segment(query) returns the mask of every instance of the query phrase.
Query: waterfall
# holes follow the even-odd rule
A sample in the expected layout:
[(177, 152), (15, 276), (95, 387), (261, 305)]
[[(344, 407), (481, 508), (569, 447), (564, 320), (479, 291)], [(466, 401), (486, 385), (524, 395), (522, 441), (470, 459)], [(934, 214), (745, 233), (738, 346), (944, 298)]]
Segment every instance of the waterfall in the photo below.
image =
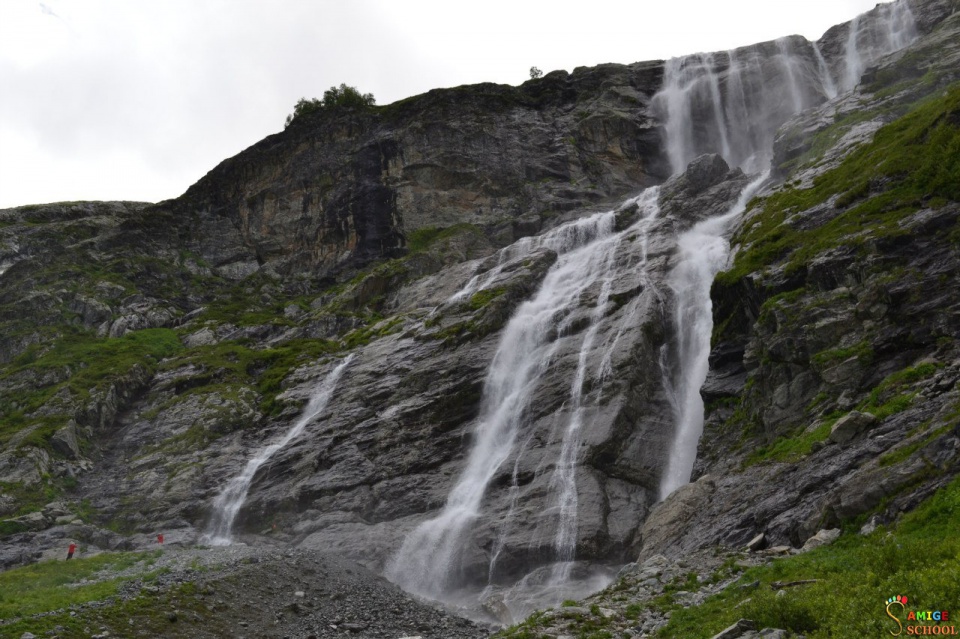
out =
[[(730, 164), (763, 173), (746, 187), (734, 206), (724, 215), (701, 222), (679, 237), (676, 265), (667, 278), (675, 297), (674, 330), (676, 345), (661, 353), (661, 366), (672, 403), (676, 430), (660, 491), (661, 499), (689, 481), (703, 424), (703, 403), (699, 392), (707, 375), (712, 327), (710, 288), (715, 275), (728, 264), (729, 245), (725, 237), (731, 222), (744, 212), (747, 203), (768, 175), (773, 136), (782, 123), (816, 101), (836, 96), (837, 88), (817, 43), (808, 43), (809, 55), (792, 46), (789, 38), (775, 40), (776, 52), (768, 52), (781, 71), (771, 76), (760, 45), (728, 52), (729, 64), (725, 70), (715, 66), (708, 55), (698, 54), (666, 62), (664, 87), (654, 98), (654, 106), (664, 119), (665, 141), (675, 173), (683, 169), (688, 161), (705, 152), (721, 153)], [(903, 47), (916, 37), (916, 26), (908, 5), (902, 0), (857, 17), (850, 22), (843, 62), (845, 69), (842, 90), (851, 90), (858, 82), (866, 66)], [(725, 112), (730, 116), (723, 120), (726, 133), (693, 135), (698, 129), (722, 126), (715, 114)], [(697, 84), (720, 88), (706, 91)]]
[[(660, 191), (659, 187), (651, 187), (644, 191), (637, 201), (641, 214), (640, 221), (633, 227), (639, 236), (640, 244), (640, 260), (636, 266), (636, 270), (639, 276), (641, 286), (650, 291), (662, 302), (658, 289), (651, 280), (647, 272), (649, 245), (649, 238), (652, 226), (660, 213), (658, 200)], [(597, 374), (597, 379), (604, 380), (610, 378), (613, 374), (613, 357), (626, 330), (635, 324), (639, 297), (631, 302), (632, 310), (626, 315), (618, 327), (616, 333), (603, 354)]]
[(787, 79), (787, 84), (791, 97), (793, 113), (797, 113), (803, 110), (805, 102), (804, 96), (805, 92), (804, 87), (801, 86), (798, 76), (800, 72), (797, 68), (798, 62), (796, 57), (791, 54), (789, 39), (785, 38), (781, 38), (776, 41), (779, 52), (778, 60), (783, 68)]
[(294, 424), (280, 439), (260, 449), (254, 457), (249, 460), (240, 474), (232, 479), (214, 500), (212, 517), (204, 540), (211, 545), (218, 546), (232, 544), (232, 529), (235, 519), (245, 500), (249, 489), (257, 470), (276, 453), (292, 441), (303, 431), (307, 424), (323, 411), (331, 398), (341, 374), (354, 357), (351, 353), (331, 371), (317, 388), (298, 420)]
[(716, 54), (699, 53), (671, 59), (665, 63), (663, 88), (652, 98), (652, 110), (662, 123), (663, 143), (674, 174), (682, 172), (693, 159), (704, 153), (719, 153), (732, 166), (737, 166), (749, 173), (759, 173), (769, 167), (774, 136), (782, 124), (801, 111), (855, 87), (865, 68), (886, 55), (903, 48), (917, 36), (916, 25), (908, 4), (901, 0), (856, 17), (850, 22), (844, 50), (835, 64), (842, 65), (840, 87), (818, 45), (797, 35)]
[(505, 327), (484, 383), (480, 414), (475, 429), (474, 441), (463, 471), (451, 491), (444, 507), (437, 516), (422, 523), (408, 535), (387, 570), (388, 576), (407, 590), (436, 599), (443, 599), (457, 583), (462, 552), (470, 537), (470, 526), (480, 515), (483, 497), (491, 480), (500, 467), (511, 455), (530, 400), (541, 376), (548, 371), (558, 343), (557, 337), (570, 328), (568, 322), (587, 288), (606, 272), (610, 254), (615, 248), (621, 234), (614, 234), (615, 213), (611, 211), (571, 223), (554, 232), (550, 245), (564, 251), (549, 271), (535, 296), (521, 305)]
[[(577, 366), (570, 392), (571, 416), (563, 438), (560, 455), (553, 476), (553, 484), (558, 494), (559, 520), (555, 540), (558, 562), (554, 565), (553, 579), (556, 584), (568, 581), (572, 563), (575, 557), (577, 534), (577, 489), (575, 476), (580, 444), (580, 435), (584, 422), (583, 408), (584, 390), (588, 374), (588, 358), (594, 347), (600, 321), (606, 312), (616, 274), (615, 266), (616, 248), (628, 233), (641, 232), (642, 262), (637, 268), (645, 272), (649, 229), (659, 210), (658, 203), (659, 187), (653, 187), (646, 190), (637, 200), (641, 216), (637, 222), (625, 231), (616, 236), (614, 246), (601, 257), (606, 262), (599, 268), (601, 287), (594, 307), (590, 315), (590, 324), (580, 348)], [(594, 378), (603, 380), (608, 360), (604, 356)]]
[(810, 42), (817, 62), (819, 74), (825, 95), (829, 99), (835, 98), (838, 94), (838, 90), (829, 67), (817, 42)]
[(700, 391), (707, 374), (713, 324), (710, 291), (715, 276), (728, 265), (730, 250), (726, 235), (732, 222), (743, 213), (749, 200), (769, 176), (766, 172), (745, 187), (735, 204), (724, 215), (701, 221), (679, 237), (676, 264), (668, 275), (668, 284), (676, 297), (673, 321), (676, 342), (672, 356), (661, 362), (664, 374), (664, 386), (668, 388), (674, 415), (675, 433), (660, 489), (661, 499), (689, 481), (703, 424), (703, 403)]
[(905, 47), (917, 37), (916, 23), (908, 3), (904, 0), (896, 2), (880, 5), (872, 12), (856, 16), (850, 23), (844, 53), (844, 74), (842, 89), (846, 92), (856, 87), (865, 69), (882, 57)]
[(863, 63), (860, 57), (857, 41), (859, 30), (859, 23), (860, 17), (859, 15), (849, 22), (848, 36), (845, 51), (845, 74), (843, 86), (845, 90), (849, 90), (856, 86), (863, 71)]
[(729, 51), (722, 54), (696, 54), (666, 61), (663, 88), (653, 97), (652, 107), (663, 123), (663, 139), (674, 175), (681, 173), (693, 159), (704, 153), (719, 153), (731, 166), (739, 166), (749, 172), (760, 172), (768, 166), (775, 132), (784, 121), (804, 108), (824, 99), (821, 83), (812, 81), (820, 73), (810, 70), (815, 64), (811, 55), (794, 47), (790, 38), (771, 43)]

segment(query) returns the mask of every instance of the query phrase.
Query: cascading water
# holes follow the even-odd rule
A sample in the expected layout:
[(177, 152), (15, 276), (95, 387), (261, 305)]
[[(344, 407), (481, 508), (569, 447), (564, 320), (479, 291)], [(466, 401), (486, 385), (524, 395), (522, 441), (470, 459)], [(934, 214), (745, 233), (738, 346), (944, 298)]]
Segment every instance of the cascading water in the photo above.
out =
[(757, 191), (769, 175), (765, 172), (746, 187), (730, 210), (723, 215), (702, 221), (679, 237), (676, 265), (668, 275), (668, 283), (674, 294), (675, 304), (673, 321), (675, 332), (674, 353), (666, 359), (676, 363), (676, 373), (672, 374), (669, 362), (664, 365), (665, 387), (669, 388), (675, 420), (675, 435), (660, 489), (661, 499), (688, 482), (693, 468), (697, 446), (703, 427), (704, 407), (700, 391), (707, 376), (713, 324), (710, 291), (715, 276), (728, 265), (730, 246), (726, 238), (731, 223), (743, 213), (749, 200)]
[[(597, 347), (598, 321), (607, 311), (616, 271), (618, 250), (626, 237), (642, 243), (646, 260), (646, 236), (657, 213), (657, 186), (624, 203), (638, 206), (639, 221), (623, 231), (614, 232), (615, 212), (607, 212), (564, 225), (538, 238), (526, 238), (500, 253), (498, 268), (539, 248), (555, 250), (560, 255), (533, 298), (521, 305), (506, 327), (486, 379), (474, 443), (464, 469), (441, 512), (409, 533), (386, 573), (404, 588), (431, 598), (449, 600), (458, 583), (461, 555), (472, 539), (470, 525), (481, 515), (483, 498), (498, 468), (514, 454), (519, 433), (523, 429), (528, 405), (539, 382), (552, 366), (561, 337), (581, 331), (576, 368), (572, 376), (566, 409), (568, 417), (559, 442), (559, 455), (553, 465), (550, 487), (556, 501), (556, 527), (551, 543), (555, 560), (549, 577), (530, 586), (559, 589), (569, 578), (577, 540), (577, 495), (576, 474), (581, 431), (585, 422), (585, 387), (603, 379), (602, 365), (591, 370), (588, 355)], [(585, 330), (574, 327), (583, 295), (596, 286), (596, 299)], [(473, 279), (455, 298), (459, 299), (494, 279), (487, 272)], [(503, 539), (502, 530), (491, 554), (488, 575), (493, 575)], [(511, 500), (515, 500), (518, 453), (514, 468)], [(504, 524), (509, 527), (509, 513)]]
[(908, 3), (903, 0), (878, 6), (872, 14), (865, 14), (855, 17), (849, 24), (844, 57), (844, 72), (842, 90), (851, 90), (858, 84), (865, 69), (881, 57), (904, 48), (917, 37), (917, 32), (915, 20)]
[[(703, 404), (699, 392), (707, 374), (712, 320), (709, 290), (715, 274), (726, 265), (730, 248), (724, 236), (768, 173), (774, 135), (781, 124), (804, 108), (831, 96), (836, 90), (833, 77), (817, 45), (798, 38), (776, 40), (776, 53), (764, 52), (764, 44), (729, 52), (726, 70), (699, 54), (669, 61), (665, 68), (664, 89), (653, 98), (666, 120), (664, 124), (665, 140), (675, 172), (700, 153), (720, 153), (731, 165), (739, 165), (749, 172), (763, 171), (762, 177), (748, 185), (733, 208), (726, 215), (701, 222), (678, 239), (678, 262), (668, 281), (675, 294), (676, 310), (674, 319), (675, 349), (661, 364), (665, 372), (665, 386), (670, 389), (675, 417), (675, 435), (660, 491), (661, 499), (689, 480), (703, 423)], [(901, 0), (855, 18), (850, 22), (844, 57), (845, 73), (842, 88), (850, 91), (857, 83), (867, 65), (907, 45), (916, 37), (916, 25), (907, 3)], [(727, 130), (694, 136), (689, 133), (707, 125)], [(773, 59), (781, 72), (771, 77), (767, 60)], [(802, 42), (809, 53), (799, 53), (792, 43)], [(764, 88), (758, 93), (752, 92), (757, 85)], [(698, 112), (701, 120), (692, 119)]]
[(845, 73), (843, 85), (844, 90), (852, 89), (858, 83), (864, 69), (864, 65), (859, 53), (859, 49), (857, 43), (859, 31), (859, 26), (860, 16), (856, 16), (849, 24), (849, 29), (845, 52)]
[(498, 251), (496, 265), (489, 269), (473, 276), (465, 286), (451, 296), (446, 303), (452, 303), (466, 298), (491, 284), (505, 269), (509, 265), (541, 249), (549, 249), (561, 254), (582, 246), (598, 238), (600, 234), (607, 231), (606, 227), (596, 223), (596, 215), (564, 224), (541, 235), (522, 238), (510, 245)]
[(232, 530), (234, 522), (245, 500), (251, 484), (258, 469), (276, 453), (290, 443), (303, 431), (307, 424), (325, 409), (343, 372), (355, 355), (351, 354), (336, 366), (324, 379), (312, 396), (300, 417), (288, 431), (278, 440), (262, 448), (254, 457), (249, 460), (240, 474), (231, 480), (219, 495), (214, 499), (212, 517), (203, 541), (214, 546), (230, 545), (232, 541)]
[[(457, 580), (460, 556), (469, 533), (469, 527), (479, 516), (483, 497), (494, 474), (512, 453), (527, 405), (539, 378), (549, 366), (557, 344), (556, 333), (563, 328), (564, 319), (577, 307), (582, 293), (602, 271), (606, 263), (605, 254), (615, 243), (614, 229), (615, 213), (607, 212), (568, 225), (552, 234), (554, 249), (561, 253), (534, 298), (521, 305), (506, 327), (484, 383), (480, 416), (475, 431), (475, 440), (463, 472), (449, 495), (445, 506), (437, 516), (424, 522), (407, 536), (388, 570), (388, 576), (408, 590), (431, 598), (442, 599)], [(597, 249), (599, 243), (607, 250)]]
[[(578, 460), (581, 430), (584, 424), (584, 388), (588, 380), (588, 358), (593, 349), (599, 327), (599, 321), (606, 312), (616, 274), (614, 261), (617, 255), (616, 248), (628, 233), (644, 230), (644, 241), (651, 222), (659, 211), (657, 204), (659, 187), (652, 187), (644, 192), (637, 200), (641, 216), (638, 222), (614, 239), (614, 246), (604, 255), (605, 262), (600, 269), (600, 290), (594, 308), (590, 315), (590, 324), (581, 343), (576, 370), (570, 392), (571, 416), (562, 441), (560, 454), (553, 476), (553, 484), (558, 496), (559, 520), (555, 537), (555, 546), (558, 561), (554, 566), (552, 577), (555, 584), (565, 582), (569, 579), (572, 563), (575, 557), (577, 526), (577, 491), (575, 471)], [(602, 379), (604, 374), (604, 360), (593, 378)]]
[(827, 63), (817, 42), (811, 42), (812, 47), (817, 63), (818, 73), (822, 83), (824, 92), (828, 99), (834, 99), (838, 94), (838, 90), (831, 71)]
[[(691, 160), (705, 153), (719, 153), (731, 166), (739, 166), (749, 173), (759, 173), (768, 168), (776, 130), (788, 119), (802, 110), (837, 96), (837, 82), (818, 45), (799, 36), (790, 37), (716, 54), (695, 54), (669, 60), (665, 64), (663, 88), (654, 96), (652, 106), (663, 123), (663, 142), (674, 174), (682, 172)], [(841, 62), (842, 68), (840, 89), (847, 91), (856, 86), (865, 68), (884, 56), (904, 47), (916, 37), (916, 25), (908, 4), (900, 0), (853, 19), (850, 24)]]

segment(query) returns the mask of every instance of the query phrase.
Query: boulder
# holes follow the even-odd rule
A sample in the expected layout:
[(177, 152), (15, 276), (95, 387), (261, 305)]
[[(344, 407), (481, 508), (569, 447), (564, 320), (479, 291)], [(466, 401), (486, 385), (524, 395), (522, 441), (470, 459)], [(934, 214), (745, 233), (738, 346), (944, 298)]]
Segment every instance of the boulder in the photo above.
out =
[(51, 438), (50, 443), (54, 451), (69, 459), (77, 459), (81, 457), (81, 453), (77, 437), (76, 424), (75, 420), (70, 420), (67, 424), (55, 432)]
[(872, 413), (862, 413), (858, 411), (852, 411), (837, 421), (832, 428), (829, 437), (830, 441), (837, 443), (845, 443), (850, 441), (878, 420)]
[(760, 533), (750, 540), (746, 545), (746, 549), (751, 552), (762, 549), (764, 547), (766, 542), (764, 533)]
[(688, 194), (696, 195), (717, 184), (724, 180), (730, 168), (722, 156), (715, 154), (705, 154), (693, 160), (687, 167), (685, 189)]
[(640, 559), (649, 561), (657, 554), (670, 547), (678, 532), (683, 530), (696, 513), (706, 505), (715, 489), (714, 480), (709, 476), (703, 476), (697, 481), (680, 487), (652, 509), (640, 530), (641, 546)]
[(838, 529), (823, 529), (819, 531), (812, 537), (805, 542), (802, 548), (803, 551), (808, 551), (818, 547), (831, 544), (838, 539), (842, 531)]
[(757, 628), (756, 623), (750, 620), (744, 619), (740, 619), (735, 623), (712, 637), (711, 639), (738, 639), (754, 633)]

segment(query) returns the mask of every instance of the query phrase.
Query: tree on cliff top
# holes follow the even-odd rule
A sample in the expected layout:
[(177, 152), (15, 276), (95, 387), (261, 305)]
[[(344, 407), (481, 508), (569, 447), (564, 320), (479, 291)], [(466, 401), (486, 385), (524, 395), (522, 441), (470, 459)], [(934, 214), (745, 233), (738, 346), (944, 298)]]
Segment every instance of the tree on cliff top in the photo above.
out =
[(325, 92), (322, 99), (313, 98), (311, 99), (301, 98), (295, 105), (293, 113), (288, 115), (285, 122), (285, 128), (289, 126), (296, 118), (302, 115), (323, 110), (338, 109), (361, 110), (375, 105), (375, 97), (370, 93), (362, 94), (355, 88), (342, 83), (339, 87), (332, 87)]

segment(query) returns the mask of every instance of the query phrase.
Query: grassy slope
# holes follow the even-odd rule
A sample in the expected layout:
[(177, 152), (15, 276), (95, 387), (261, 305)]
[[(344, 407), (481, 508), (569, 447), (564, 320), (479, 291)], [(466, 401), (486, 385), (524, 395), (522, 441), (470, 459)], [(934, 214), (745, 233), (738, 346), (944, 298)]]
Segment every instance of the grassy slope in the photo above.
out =
[[(868, 536), (847, 533), (834, 544), (804, 554), (774, 561), (771, 565), (748, 569), (738, 582), (699, 607), (675, 610), (668, 624), (658, 636), (691, 639), (711, 636), (742, 617), (753, 620), (761, 627), (775, 627), (806, 634), (808, 638), (882, 636), (896, 627), (883, 611), (887, 598), (897, 595), (908, 596), (908, 609), (927, 610), (952, 610), (960, 599), (960, 538), (956, 533), (960, 526), (960, 480), (955, 480), (914, 511), (907, 514), (891, 529), (879, 528)], [(775, 581), (787, 582), (817, 578), (817, 583), (786, 589), (781, 596), (768, 585)], [(745, 590), (738, 586), (760, 581), (758, 588)]]

